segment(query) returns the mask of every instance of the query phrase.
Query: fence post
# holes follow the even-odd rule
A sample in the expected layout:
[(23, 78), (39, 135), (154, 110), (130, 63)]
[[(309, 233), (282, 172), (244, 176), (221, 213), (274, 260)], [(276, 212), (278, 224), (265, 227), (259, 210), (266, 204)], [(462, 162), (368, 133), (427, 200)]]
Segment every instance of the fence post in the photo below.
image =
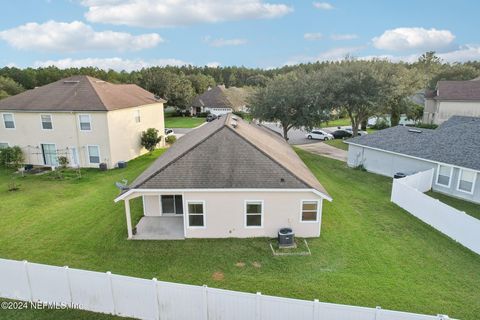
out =
[(116, 311), (115, 299), (113, 289), (112, 281), (111, 276), (111, 272), (109, 271), (107, 271), (106, 274), (111, 295), (113, 311), (114, 316), (115, 315), (117, 314)]
[(160, 311), (159, 300), (157, 288), (157, 278), (153, 278), (152, 281), (154, 289), (154, 294), (155, 302), (155, 309), (156, 319), (160, 320)]
[(208, 287), (207, 285), (203, 285), (203, 295), (204, 307), (203, 318), (204, 320), (208, 320), (209, 312), (208, 295)]
[(69, 268), (68, 266), (64, 266), (65, 273), (68, 286), (69, 292), (70, 304), (70, 308), (72, 308), (73, 304), (73, 298), (71, 285), (70, 280), (69, 272)]
[(30, 276), (28, 270), (28, 261), (26, 260), (24, 260), (24, 268), (26, 276), (29, 289), (30, 299), (31, 302), (33, 302), (33, 294), (31, 285)]
[(261, 292), (257, 292), (256, 294), (255, 313), (255, 319), (257, 320), (261, 320), (262, 318), (262, 307), (261, 309), (262, 296)]
[(383, 309), (379, 306), (376, 306), (375, 311), (375, 320), (377, 319), (377, 317), (378, 313)]
[(313, 304), (313, 320), (318, 320), (320, 315), (319, 312), (319, 301), (318, 299), (314, 299)]

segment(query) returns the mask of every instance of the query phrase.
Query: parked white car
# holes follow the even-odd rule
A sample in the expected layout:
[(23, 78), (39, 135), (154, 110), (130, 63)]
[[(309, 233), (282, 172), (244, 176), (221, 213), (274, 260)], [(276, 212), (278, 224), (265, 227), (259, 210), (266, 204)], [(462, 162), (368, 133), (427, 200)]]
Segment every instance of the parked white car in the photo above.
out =
[(307, 133), (306, 136), (307, 139), (311, 139), (322, 140), (327, 141), (325, 140), (330, 140), (334, 139), (333, 135), (322, 130), (312, 130), (312, 131)]
[(175, 135), (175, 134), (173, 130), (174, 129), (166, 128), (165, 129), (165, 136)]

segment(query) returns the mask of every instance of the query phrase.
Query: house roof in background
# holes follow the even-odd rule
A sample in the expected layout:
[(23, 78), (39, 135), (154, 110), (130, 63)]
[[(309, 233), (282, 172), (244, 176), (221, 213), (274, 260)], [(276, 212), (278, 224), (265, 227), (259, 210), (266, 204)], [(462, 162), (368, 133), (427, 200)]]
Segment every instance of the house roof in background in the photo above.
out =
[[(231, 115), (227, 115), (211, 122), (187, 134), (179, 140), (160, 157), (131, 184), (131, 189), (272, 189), (315, 189), (329, 199), (328, 193), (295, 152), (281, 137), (258, 125), (248, 123), (239, 119), (235, 121)], [(236, 126), (232, 125), (232, 120), (236, 122)]]
[(476, 78), (472, 80), (462, 81), (438, 81), (436, 91), (427, 92), (427, 98), (438, 100), (447, 100), (476, 101), (480, 101), (480, 78)]
[(87, 76), (72, 76), (34, 89), (28, 90), (17, 95), (0, 100), (0, 110), (25, 111), (109, 111), (155, 103), (164, 102), (166, 100), (158, 99), (151, 93), (134, 84), (114, 84), (91, 77)]
[(479, 155), (480, 137), (480, 118), (459, 116), (454, 116), (435, 129), (424, 129), (398, 126), (379, 131), (371, 134), (350, 139), (345, 142), (349, 143), (384, 150), (433, 161), (471, 169), (480, 171), (480, 159)]
[(247, 104), (247, 100), (252, 91), (247, 88), (241, 88), (233, 87), (227, 88), (223, 85), (219, 85), (197, 96), (196, 96), (191, 106), (198, 107), (213, 107), (224, 108), (226, 107), (231, 108), (236, 111)]

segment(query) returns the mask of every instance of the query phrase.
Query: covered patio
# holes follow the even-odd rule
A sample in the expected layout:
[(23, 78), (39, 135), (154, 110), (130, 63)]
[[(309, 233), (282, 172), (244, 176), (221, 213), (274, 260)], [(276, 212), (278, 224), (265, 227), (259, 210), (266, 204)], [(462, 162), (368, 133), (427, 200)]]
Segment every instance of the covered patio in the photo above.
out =
[(183, 216), (143, 216), (139, 222), (133, 230), (132, 239), (135, 240), (184, 240), (184, 225)]

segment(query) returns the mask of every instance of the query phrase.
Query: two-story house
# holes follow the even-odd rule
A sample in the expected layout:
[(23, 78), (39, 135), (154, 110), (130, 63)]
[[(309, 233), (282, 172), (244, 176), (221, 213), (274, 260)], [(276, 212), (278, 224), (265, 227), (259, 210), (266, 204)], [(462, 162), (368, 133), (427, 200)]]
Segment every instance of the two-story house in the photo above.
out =
[(164, 128), (163, 100), (134, 84), (113, 84), (87, 76), (74, 76), (37, 88), (33, 89), (0, 101), (0, 147), (19, 146), (23, 151), (26, 163), (34, 165), (57, 166), (59, 157), (66, 156), (71, 167), (98, 167), (100, 163), (106, 163), (109, 168), (115, 167), (119, 161), (127, 161), (147, 152), (140, 144), (141, 132), (149, 128), (156, 128), (163, 136)]

